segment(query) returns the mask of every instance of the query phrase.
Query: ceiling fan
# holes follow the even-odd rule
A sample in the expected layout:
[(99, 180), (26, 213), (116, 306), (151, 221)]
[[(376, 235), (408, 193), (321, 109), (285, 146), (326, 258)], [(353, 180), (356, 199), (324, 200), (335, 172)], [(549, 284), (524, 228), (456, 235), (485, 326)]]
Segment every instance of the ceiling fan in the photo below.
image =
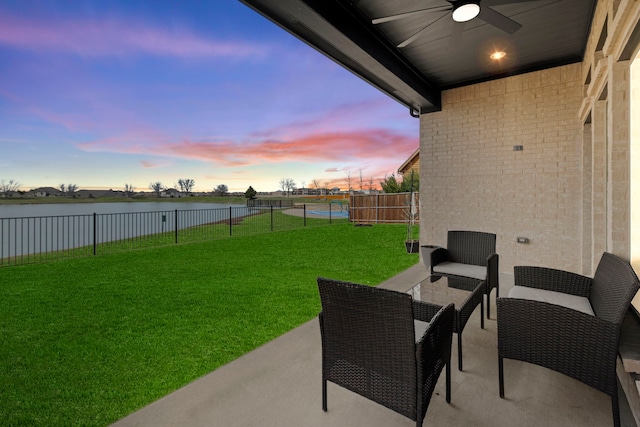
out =
[(507, 33), (512, 34), (519, 30), (523, 25), (494, 10), (490, 6), (518, 3), (532, 0), (442, 0), (450, 3), (447, 5), (430, 7), (374, 19), (372, 21), (373, 24), (380, 24), (414, 16), (432, 13), (440, 13), (440, 16), (430, 22), (424, 27), (416, 33), (398, 45), (399, 49), (405, 47), (414, 41), (425, 31), (432, 25), (449, 15), (451, 16), (454, 22), (453, 31), (451, 37), (452, 44), (456, 42), (460, 39), (464, 30), (464, 23), (477, 18)]

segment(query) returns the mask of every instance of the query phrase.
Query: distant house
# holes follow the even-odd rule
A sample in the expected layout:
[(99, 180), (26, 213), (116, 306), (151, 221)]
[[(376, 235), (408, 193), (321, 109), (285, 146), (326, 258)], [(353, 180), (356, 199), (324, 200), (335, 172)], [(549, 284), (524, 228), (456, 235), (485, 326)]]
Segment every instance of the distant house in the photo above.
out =
[(28, 191), (24, 196), (31, 197), (59, 197), (64, 194), (58, 189), (51, 187), (41, 187)]
[(186, 195), (174, 188), (167, 188), (169, 189), (165, 189), (161, 194), (161, 197), (166, 198), (176, 198), (183, 197)]
[(87, 198), (110, 197), (124, 197), (125, 195), (123, 191), (115, 191), (111, 189), (107, 190), (79, 190), (75, 192), (74, 197)]
[(415, 171), (416, 174), (419, 174), (420, 166), (420, 150), (419, 148), (398, 168), (398, 173), (404, 176), (411, 173), (411, 171)]

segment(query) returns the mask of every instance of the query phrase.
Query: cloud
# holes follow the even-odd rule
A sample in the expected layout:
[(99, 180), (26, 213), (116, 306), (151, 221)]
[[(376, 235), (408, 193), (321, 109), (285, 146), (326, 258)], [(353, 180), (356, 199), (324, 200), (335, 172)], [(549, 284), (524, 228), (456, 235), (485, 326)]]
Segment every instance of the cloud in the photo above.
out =
[(151, 55), (192, 58), (233, 57), (246, 57), (263, 56), (268, 53), (266, 46), (260, 46), (238, 41), (216, 41), (203, 38), (184, 30), (170, 30), (154, 27), (140, 21), (110, 19), (96, 20), (42, 21), (23, 19), (0, 14), (0, 44), (15, 48), (39, 51), (57, 51), (91, 57), (110, 56), (122, 56), (142, 53)]
[(161, 161), (157, 160), (153, 159), (155, 160), (140, 160), (140, 163), (142, 167), (146, 169), (150, 169), (162, 167), (169, 165), (170, 163), (166, 161)]
[(292, 138), (267, 139), (243, 141), (217, 141), (213, 140), (172, 142), (143, 140), (138, 136), (132, 135), (79, 144), (79, 148), (85, 151), (100, 151), (161, 156), (211, 162), (234, 167), (269, 163), (306, 162), (310, 163), (329, 162), (363, 162), (401, 152), (413, 152), (417, 144), (417, 138), (387, 129), (366, 129), (350, 131), (313, 133)]

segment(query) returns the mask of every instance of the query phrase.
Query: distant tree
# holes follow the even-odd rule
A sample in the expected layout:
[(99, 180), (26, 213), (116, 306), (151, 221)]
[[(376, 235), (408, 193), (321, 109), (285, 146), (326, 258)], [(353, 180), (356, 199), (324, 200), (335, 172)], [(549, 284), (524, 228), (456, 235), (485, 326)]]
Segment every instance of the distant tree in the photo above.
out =
[(78, 186), (75, 184), (68, 184), (66, 189), (67, 193), (70, 197), (74, 197), (74, 193), (78, 190)]
[(215, 193), (221, 196), (226, 196), (228, 192), (228, 188), (227, 185), (223, 184), (219, 184), (214, 190), (214, 194)]
[(380, 182), (383, 192), (388, 193), (397, 193), (401, 192), (401, 188), (399, 183), (397, 181), (394, 173), (393, 173), (389, 176), (385, 176), (384, 180)]
[(63, 184), (59, 184), (59, 188), (62, 193), (65, 193), (66, 191), (66, 184), (62, 183)]
[(129, 198), (130, 197), (134, 194), (135, 188), (132, 184), (125, 184), (124, 190), (125, 196)]
[(280, 189), (284, 192), (286, 192), (286, 195), (289, 196), (290, 191), (294, 189), (296, 185), (294, 180), (291, 178), (281, 178), (279, 182)]
[(286, 192), (287, 186), (287, 178), (281, 178), (279, 181), (279, 189), (284, 192)]
[(347, 171), (346, 173), (347, 181), (347, 186), (348, 190), (347, 190), (350, 195), (352, 191), (351, 180), (352, 180), (351, 175), (351, 171)]
[(290, 192), (296, 189), (296, 184), (294, 180), (288, 177), (286, 185), (287, 187), (287, 195), (289, 195), (289, 191)]
[(412, 169), (409, 174), (405, 174), (401, 182), (398, 182), (394, 173), (389, 176), (385, 176), (384, 180), (380, 182), (383, 191), (386, 193), (415, 192), (419, 190), (419, 175)]
[(257, 194), (256, 190), (254, 190), (252, 186), (248, 186), (250, 187), (245, 191), (244, 195), (246, 199), (252, 200), (256, 198)]
[(362, 191), (364, 190), (363, 181), (362, 169), (359, 169), (359, 175), (360, 187), (360, 191)]
[(409, 174), (405, 174), (403, 177), (403, 181), (400, 185), (400, 192), (415, 192), (419, 190), (419, 174), (412, 169)]
[(0, 183), (0, 194), (1, 194), (7, 197), (11, 195), (18, 190), (20, 186), (19, 182), (12, 179), (11, 179), (7, 182), (4, 181), (6, 180), (1, 180)]
[(162, 183), (158, 181), (159, 182), (151, 183), (149, 186), (149, 187), (152, 191), (156, 193), (156, 197), (160, 197), (161, 192), (163, 191), (164, 187)]
[(178, 185), (180, 188), (181, 192), (185, 193), (186, 195), (190, 194), (195, 184), (195, 180), (191, 179), (182, 179), (182, 178), (178, 180)]
[(319, 180), (317, 179), (313, 179), (312, 181), (312, 185), (313, 185), (316, 191), (316, 193), (319, 193), (319, 189), (321, 184)]

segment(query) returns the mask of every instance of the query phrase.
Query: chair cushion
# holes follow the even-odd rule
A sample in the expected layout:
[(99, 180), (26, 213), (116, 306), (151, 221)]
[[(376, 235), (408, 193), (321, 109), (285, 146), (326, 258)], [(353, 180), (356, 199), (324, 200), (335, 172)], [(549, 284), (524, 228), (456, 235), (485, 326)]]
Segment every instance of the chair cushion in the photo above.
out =
[(588, 298), (559, 292), (540, 289), (523, 286), (514, 286), (509, 293), (508, 298), (517, 298), (537, 301), (549, 303), (561, 306), (582, 312), (594, 316), (594, 312)]
[(433, 267), (434, 273), (438, 273), (461, 276), (468, 277), (480, 280), (486, 280), (487, 272), (487, 267), (469, 264), (465, 264), (453, 262), (442, 262)]
[(429, 326), (429, 324), (431, 323), (418, 320), (414, 320), (415, 340), (417, 342), (420, 340)]

